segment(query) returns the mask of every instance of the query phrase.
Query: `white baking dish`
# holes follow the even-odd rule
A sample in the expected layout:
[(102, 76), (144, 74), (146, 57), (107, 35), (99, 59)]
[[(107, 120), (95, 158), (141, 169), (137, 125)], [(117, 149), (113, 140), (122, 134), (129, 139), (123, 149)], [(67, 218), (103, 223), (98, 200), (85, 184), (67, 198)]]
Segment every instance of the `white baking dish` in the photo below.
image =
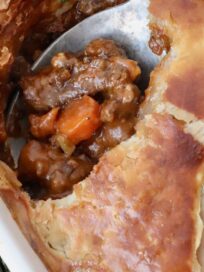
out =
[(38, 257), (32, 249), (18, 227), (4, 203), (0, 200), (0, 255), (5, 263), (8, 267), (11, 272), (48, 272), (44, 266)]

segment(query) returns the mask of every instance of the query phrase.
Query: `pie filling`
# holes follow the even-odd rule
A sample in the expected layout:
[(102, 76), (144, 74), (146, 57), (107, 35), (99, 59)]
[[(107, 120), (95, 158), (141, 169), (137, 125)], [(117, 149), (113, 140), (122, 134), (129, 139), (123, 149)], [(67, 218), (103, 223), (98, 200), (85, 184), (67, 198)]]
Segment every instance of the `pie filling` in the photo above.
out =
[(130, 137), (136, 132), (134, 128), (136, 121), (138, 108), (140, 101), (140, 91), (136, 84), (139, 78), (141, 71), (136, 61), (128, 59), (123, 49), (112, 40), (98, 39), (87, 45), (83, 52), (75, 54), (69, 53), (59, 53), (53, 57), (49, 66), (44, 68), (37, 73), (25, 76), (21, 79), (20, 84), (27, 109), (29, 128), (29, 134), (27, 141), (20, 154), (17, 173), (24, 189), (35, 199), (58, 198), (70, 193), (74, 185), (88, 176), (93, 167), (104, 153)]
[[(31, 74), (30, 67), (33, 61), (37, 59), (47, 46), (61, 34), (84, 18), (106, 8), (125, 2), (125, 0), (74, 0), (69, 2), (63, 1), (51, 1), (45, 5), (42, 16), (31, 24), (32, 28), (25, 30), (25, 39), (18, 47), (22, 49), (13, 56), (14, 61), (10, 75), (11, 83), (8, 87), (13, 90), (18, 88), (19, 79), (23, 99), (18, 102), (6, 122), (6, 130), (4, 126), (4, 122), (0, 119), (0, 136), (17, 138), (22, 136), (22, 129), (19, 122), (25, 114), (28, 125), (25, 132), (26, 143), (21, 152), (18, 163), (17, 174), (25, 190), (35, 199), (60, 198), (72, 192), (73, 185), (79, 182), (89, 175), (94, 166), (105, 152), (134, 135), (138, 109), (141, 99), (140, 91), (136, 84), (140, 76), (141, 71), (136, 61), (128, 59), (123, 49), (111, 40), (98, 39), (87, 45), (83, 52), (76, 53), (62, 52), (53, 57), (49, 66), (44, 68), (35, 74)], [(169, 42), (163, 31), (151, 24), (152, 33), (149, 44), (152, 51), (159, 55), (165, 50), (169, 50)], [(2, 159), (15, 169), (9, 147), (3, 144), (3, 149), (0, 155)], [(21, 26), (17, 31), (21, 34)], [(0, 117), (4, 116), (0, 111)], [(24, 113), (24, 103), (26, 109)]]

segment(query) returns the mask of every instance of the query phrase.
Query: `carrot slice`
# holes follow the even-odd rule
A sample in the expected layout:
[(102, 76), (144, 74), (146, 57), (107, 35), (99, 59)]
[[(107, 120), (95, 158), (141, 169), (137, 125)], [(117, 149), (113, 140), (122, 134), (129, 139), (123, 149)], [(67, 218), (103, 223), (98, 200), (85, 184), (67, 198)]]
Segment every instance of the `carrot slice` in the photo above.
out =
[(33, 136), (34, 136), (37, 138), (44, 138), (52, 135), (55, 134), (56, 129), (55, 128), (57, 118), (59, 110), (59, 108), (54, 108), (46, 114), (42, 115), (43, 116), (31, 115), (29, 116), (29, 120), (31, 127), (30, 129)]
[(57, 133), (60, 134), (65, 135), (73, 144), (77, 144), (82, 141), (90, 138), (95, 131), (99, 128), (101, 124), (100, 115), (100, 106), (95, 100), (88, 96), (85, 96), (80, 99), (74, 101), (63, 110), (57, 122)]

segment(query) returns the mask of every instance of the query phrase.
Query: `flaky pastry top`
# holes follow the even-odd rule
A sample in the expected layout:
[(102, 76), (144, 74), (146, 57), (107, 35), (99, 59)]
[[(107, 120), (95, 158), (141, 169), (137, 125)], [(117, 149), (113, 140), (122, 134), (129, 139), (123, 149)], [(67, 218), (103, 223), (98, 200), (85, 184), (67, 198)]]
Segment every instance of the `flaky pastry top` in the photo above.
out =
[(75, 186), (73, 194), (60, 200), (51, 200), (35, 202), (31, 201), (26, 193), (22, 192), (19, 183), (8, 168), (2, 164), (0, 170), (0, 188), (1, 194), (27, 238), (43, 260), (50, 271), (58, 272), (71, 271), (129, 272), (141, 271), (182, 272), (201, 271), (197, 258), (197, 250), (200, 243), (202, 231), (202, 223), (200, 219), (200, 194), (204, 172), (204, 89), (204, 56), (203, 52), (204, 44), (204, 2), (200, 0), (151, 0), (150, 5), (151, 23), (162, 29), (169, 38), (171, 44), (171, 48), (167, 55), (151, 75), (151, 82), (146, 94), (146, 99), (141, 108), (137, 125), (137, 133), (132, 138), (105, 154), (88, 178)]

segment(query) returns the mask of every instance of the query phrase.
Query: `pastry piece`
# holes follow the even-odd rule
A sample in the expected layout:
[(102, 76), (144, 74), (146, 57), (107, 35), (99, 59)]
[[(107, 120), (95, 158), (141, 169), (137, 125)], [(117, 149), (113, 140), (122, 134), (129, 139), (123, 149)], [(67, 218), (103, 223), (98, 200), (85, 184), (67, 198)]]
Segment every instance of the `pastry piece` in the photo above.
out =
[(201, 188), (204, 178), (204, 150), (202, 137), (204, 129), (202, 110), (202, 89), (203, 83), (202, 74), (204, 59), (202, 54), (204, 39), (203, 35), (204, 21), (202, 14), (204, 10), (204, 2), (199, 0), (174, 0), (170, 2), (166, 0), (152, 0), (150, 4), (151, 20), (152, 24), (163, 31), (165, 35), (169, 37), (171, 48), (168, 54), (152, 74), (149, 88), (147, 92), (147, 97), (140, 111), (136, 135), (105, 154), (87, 179), (76, 185), (72, 194), (59, 200), (32, 201), (27, 194), (22, 191), (20, 183), (10, 169), (2, 163), (0, 169), (0, 189), (1, 195), (30, 243), (47, 266), (49, 271), (59, 272), (68, 271), (75, 272), (80, 271), (121, 272), (125, 271), (136, 272), (150, 271), (173, 272), (196, 272), (201, 271), (197, 256), (197, 252), (200, 245), (203, 225), (200, 216), (200, 198)]
[(37, 23), (43, 16), (54, 15), (59, 12), (63, 13), (61, 10), (62, 8), (66, 10), (71, 9), (71, 8), (75, 2), (74, 0), (69, 1), (69, 3), (60, 3), (64, 1), (52, 0), (44, 0), (42, 1), (38, 0), (34, 1), (14, 0), (16, 1), (1, 0), (0, 7), (0, 23), (1, 27), (0, 32), (0, 80), (5, 81), (9, 76), (9, 71), (14, 60), (23, 42), (31, 27)]
[(204, 145), (204, 135), (203, 131), (204, 127), (204, 94), (203, 90), (204, 82), (204, 73), (203, 69), (204, 61), (203, 51), (204, 45), (203, 29), (204, 23), (203, 13), (204, 7), (204, 2), (195, 0), (191, 1), (175, 0), (171, 1), (165, 0), (153, 0), (150, 4), (150, 11), (152, 16), (151, 25), (157, 28), (161, 32), (168, 36), (171, 45), (169, 53), (163, 60), (158, 68), (152, 73), (150, 86), (147, 92), (147, 96), (144, 104), (141, 110), (141, 117), (149, 112), (168, 113), (177, 119), (185, 122), (184, 130), (192, 135), (200, 142)]
[(0, 72), (0, 142), (5, 141), (6, 137), (6, 133), (4, 121), (4, 111), (6, 107), (7, 99), (9, 95), (11, 87), (8, 83), (11, 68), (25, 38), (32, 26), (38, 22), (42, 16), (48, 16), (48, 14), (54, 14), (62, 8), (62, 6), (66, 6), (66, 8), (70, 9), (74, 3), (74, 0), (69, 0), (69, 3), (62, 4), (57, 0), (45, 0), (41, 1), (39, 0), (33, 1), (17, 0), (13, 1), (5, 0), (1, 0), (0, 7)]
[(24, 36), (31, 23), (36, 20), (38, 20), (37, 15), (39, 12), (38, 8), (36, 8), (40, 1), (36, 1), (36, 5), (30, 2), (26, 4), (26, 1), (19, 0), (15, 1), (10, 1), (2, 0), (0, 6), (0, 23), (1, 27), (0, 32), (0, 109), (0, 141), (5, 141), (6, 135), (4, 120), (4, 111), (6, 106), (7, 100), (10, 90), (10, 88), (8, 84), (9, 72), (14, 61), (16, 53), (17, 53), (24, 38)]
[(167, 272), (180, 271), (200, 271), (196, 256), (196, 251), (200, 241), (202, 226), (199, 216), (200, 197), (200, 188), (203, 177), (203, 147), (194, 140), (192, 136), (184, 133), (180, 124), (168, 115), (153, 114), (146, 117), (138, 126), (137, 137), (133, 136), (129, 141), (125, 142), (105, 155), (89, 177), (81, 183), (75, 186), (73, 194), (60, 200), (53, 200), (33, 202), (29, 199), (28, 195), (20, 190), (20, 185), (11, 171), (1, 163), (1, 194), (27, 238), (47, 265), (50, 271), (163, 271)]

